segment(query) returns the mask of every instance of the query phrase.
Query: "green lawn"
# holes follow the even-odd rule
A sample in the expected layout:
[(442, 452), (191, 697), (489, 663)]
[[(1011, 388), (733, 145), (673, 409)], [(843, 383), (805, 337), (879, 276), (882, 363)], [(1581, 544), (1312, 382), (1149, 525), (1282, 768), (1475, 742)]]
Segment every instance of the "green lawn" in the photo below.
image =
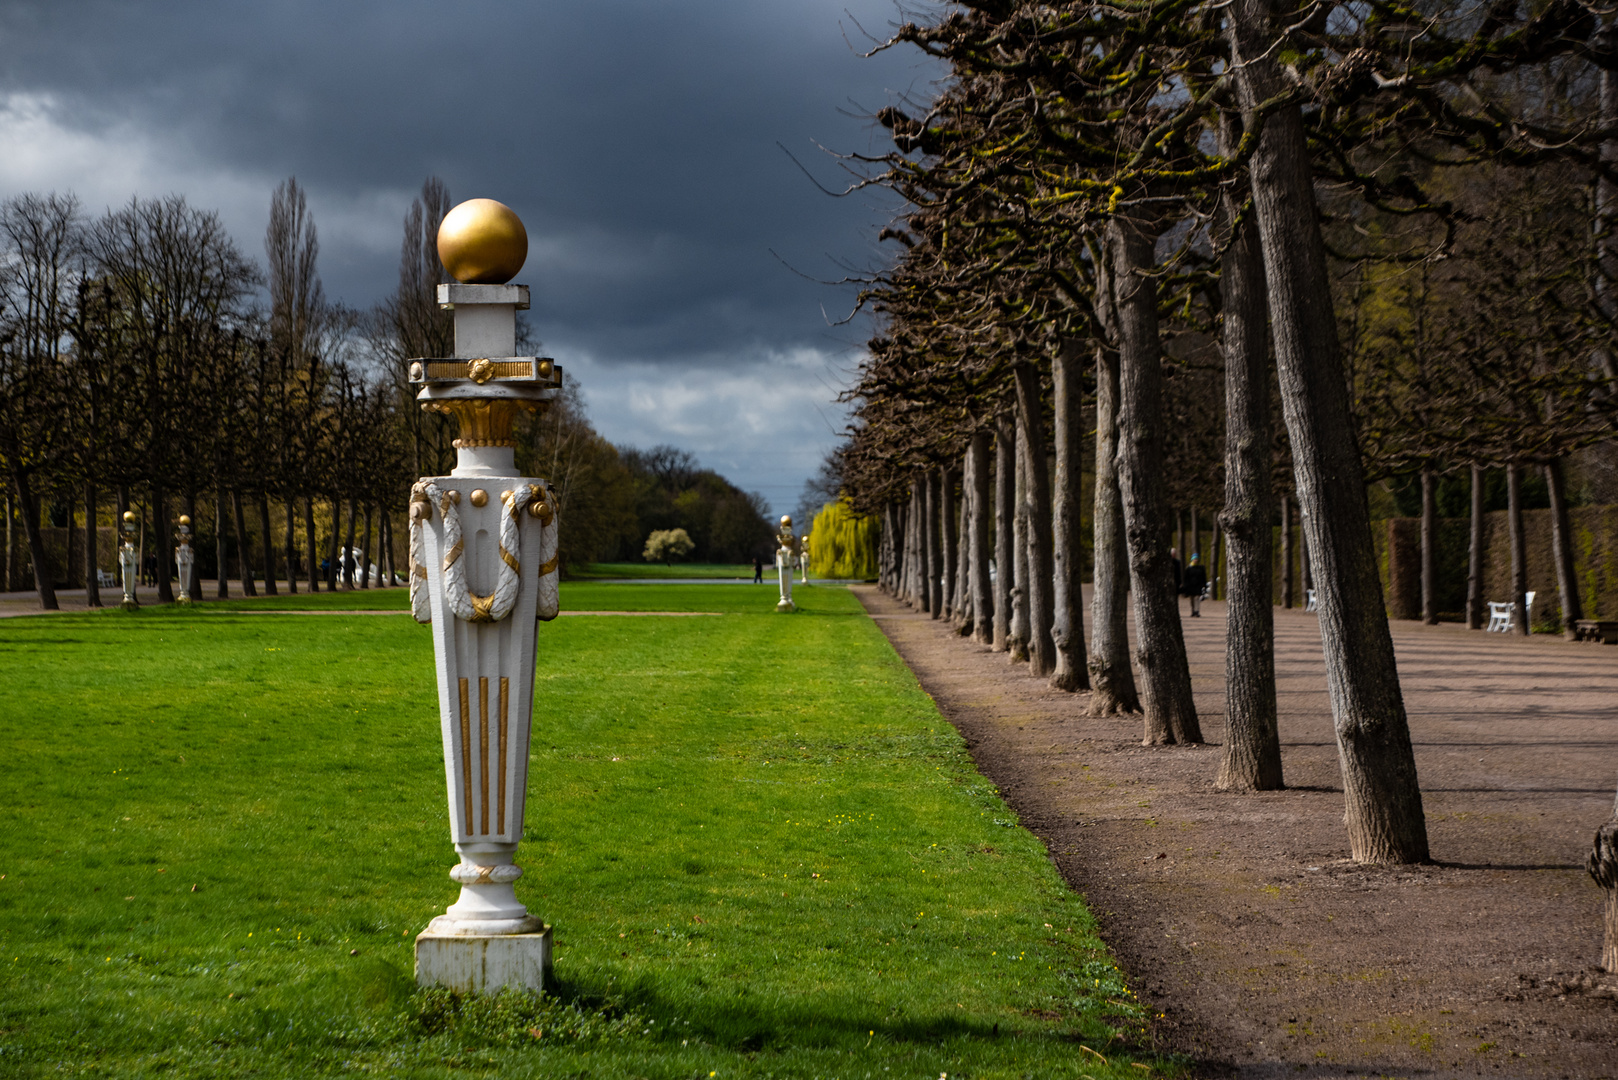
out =
[[(665, 578), (682, 579), (723, 578), (727, 579), (742, 578), (752, 580), (754, 567), (750, 564), (677, 563), (670, 565), (640, 562), (588, 564), (583, 570), (574, 570), (571, 575), (577, 578)], [(775, 572), (773, 564), (766, 567), (766, 577), (773, 580)]]
[(370, 1069), (400, 1076), (669, 1077), (1008, 1077), (1169, 1075), (1175, 1063), (1130, 1049), (1146, 1018), (1098, 940), (1090, 916), (966, 756), (961, 742), (846, 590), (800, 589), (801, 612), (775, 616), (747, 587), (566, 585), (569, 608), (727, 611), (722, 618), (564, 618), (543, 626), (521, 897), (556, 928), (557, 991), (540, 1002), (520, 995), (466, 1002), (413, 991), (411, 938), (454, 897), (429, 632), (401, 617), (279, 616), (163, 609), (1, 620), (5, 749), (0, 783), (0, 1076), (311, 1076)]

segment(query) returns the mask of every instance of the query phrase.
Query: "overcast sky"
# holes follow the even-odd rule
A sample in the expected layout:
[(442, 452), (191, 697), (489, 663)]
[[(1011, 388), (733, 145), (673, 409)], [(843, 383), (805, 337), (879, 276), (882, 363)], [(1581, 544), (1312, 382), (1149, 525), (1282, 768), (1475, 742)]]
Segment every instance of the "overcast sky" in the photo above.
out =
[(874, 193), (833, 200), (816, 190), (778, 143), (832, 188), (845, 180), (819, 148), (881, 152), (884, 140), (867, 115), (902, 96), (929, 97), (939, 71), (909, 48), (865, 59), (857, 55), (904, 17), (893, 0), (484, 0), (138, 1), (0, 2), (0, 194), (71, 189), (93, 214), (131, 198), (183, 193), (195, 205), (218, 210), (244, 251), (260, 260), (270, 192), (288, 174), (305, 184), (322, 243), (321, 269), (329, 297), (368, 307), (396, 286), (403, 214), (427, 174), (442, 176), (456, 201), (481, 195), (507, 202), (526, 222), (531, 254), (518, 280), (533, 287), (532, 323), (547, 352), (579, 377), (596, 428), (619, 446), (677, 445), (786, 512), (846, 421), (835, 399), (861, 355), (868, 325), (827, 325), (847, 312), (853, 293), (804, 280), (782, 262), (821, 279), (889, 258), (874, 239), (894, 204)]

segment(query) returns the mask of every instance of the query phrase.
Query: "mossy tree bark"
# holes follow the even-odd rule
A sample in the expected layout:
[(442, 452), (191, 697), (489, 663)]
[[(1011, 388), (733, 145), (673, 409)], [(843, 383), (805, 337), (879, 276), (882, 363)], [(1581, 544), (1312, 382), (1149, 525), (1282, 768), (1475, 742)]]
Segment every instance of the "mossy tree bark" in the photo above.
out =
[(1470, 470), (1470, 488), (1469, 559), (1466, 611), (1466, 622), (1469, 629), (1478, 630), (1483, 629), (1483, 578), (1484, 510), (1483, 469), (1474, 463)]
[(1521, 497), (1521, 466), (1516, 463), (1507, 465), (1508, 529), (1510, 548), (1512, 602), (1514, 606), (1513, 625), (1514, 632), (1527, 637), (1531, 632), (1527, 596), (1526, 544)]
[(1141, 707), (1131, 665), (1127, 635), (1128, 559), (1117, 467), (1119, 358), (1115, 350), (1099, 349), (1096, 358), (1096, 433), (1093, 531), (1092, 641), (1088, 660), (1091, 679), (1090, 716), (1141, 712)]
[(971, 534), (969, 578), (973, 619), (973, 639), (978, 643), (992, 646), (995, 638), (994, 628), (997, 611), (991, 591), (989, 530), (991, 504), (990, 499), (989, 434), (980, 430), (973, 435), (967, 453), (970, 463), (971, 491), (969, 525)]
[(1064, 342), (1053, 361), (1055, 475), (1052, 490), (1052, 545), (1054, 574), (1052, 638), (1055, 650), (1055, 669), (1050, 680), (1053, 687), (1065, 691), (1088, 690), (1090, 685), (1085, 644), (1082, 591), (1083, 550), (1081, 540), (1080, 499), (1082, 436), (1081, 410), (1082, 394), (1077, 341)]
[(264, 571), (264, 591), (267, 596), (277, 596), (277, 589), (274, 541), (268, 495), (267, 491), (260, 491), (258, 497), (258, 508), (261, 526), (260, 534)]
[(1420, 476), (1421, 492), (1421, 590), (1422, 622), (1427, 625), (1438, 625), (1438, 618), (1436, 608), (1436, 547), (1437, 535), (1436, 477), (1431, 466), (1422, 468)]
[(1238, 223), (1222, 254), (1220, 279), (1226, 398), (1226, 461), (1225, 508), (1220, 519), (1227, 548), (1226, 735), (1215, 787), (1222, 790), (1277, 790), (1284, 787), (1279, 743), (1273, 639), (1271, 497), (1272, 443), (1269, 382), (1269, 346), (1262, 260), (1255, 224), (1238, 216), (1240, 205), (1228, 197), (1224, 213)]
[(929, 471), (926, 477), (926, 501), (925, 540), (927, 567), (926, 593), (927, 597), (927, 610), (934, 619), (941, 618), (943, 613), (944, 574), (942, 541), (943, 519), (942, 470), (935, 469)]
[(944, 616), (953, 618), (959, 605), (959, 597), (956, 585), (957, 577), (958, 539), (957, 532), (958, 518), (954, 495), (956, 481), (952, 470), (941, 468), (938, 472), (940, 488), (940, 509), (939, 522), (941, 533), (942, 565), (941, 572), (941, 611)]
[[(237, 541), (236, 545), (242, 590), (245, 597), (256, 597), (257, 593), (249, 553), (251, 549), (251, 541), (246, 529), (241, 496), (238, 491), (232, 491), (230, 495)], [(221, 568), (221, 576), (225, 572)]]
[(1605, 892), (1604, 940), (1601, 963), (1605, 971), (1618, 973), (1618, 801), (1615, 801), (1613, 815), (1596, 832), (1592, 851), (1587, 860), (1586, 868), (1591, 877)]
[(1012, 483), (1013, 496), (1011, 569), (1012, 573), (1011, 618), (1006, 648), (1011, 661), (1026, 663), (1029, 659), (1029, 521), (1027, 457), (1023, 446), (1025, 433), (1021, 424), (1014, 419), (1016, 453), (1013, 460)]
[(1054, 572), (1052, 522), (1052, 494), (1043, 428), (1040, 377), (1034, 365), (1025, 363), (1017, 366), (1014, 373), (1021, 454), (1020, 471), (1025, 471), (1026, 533), (1028, 574), (1026, 580), (1030, 674), (1041, 678), (1050, 676), (1056, 669), (1056, 650), (1053, 638), (1054, 608)]
[(308, 585), (311, 593), (318, 593), (320, 589), (320, 577), (318, 565), (318, 549), (314, 519), (313, 496), (306, 496), (304, 500), (304, 513), (305, 535), (308, 563)]
[[(1317, 603), (1343, 780), (1351, 855), (1358, 862), (1405, 863), (1427, 860), (1429, 852), (1420, 790), (1375, 556), (1363, 469), (1354, 431), (1300, 108), (1295, 103), (1268, 112), (1249, 167), (1261, 242), (1284, 414), (1293, 452), (1295, 484), (1303, 516), (1309, 570), (1317, 588)], [(1231, 11), (1232, 57), (1241, 103), (1251, 121), (1258, 108), (1284, 91), (1275, 51), (1270, 0), (1238, 0)]]
[(1161, 348), (1158, 323), (1156, 278), (1152, 275), (1155, 235), (1134, 222), (1115, 217), (1107, 226), (1107, 244), (1119, 346), (1118, 459), (1139, 662), (1144, 682), (1144, 744), (1155, 745), (1201, 742), (1169, 553), (1168, 518), (1162, 495), (1162, 462)]
[(1575, 633), (1575, 621), (1584, 618), (1578, 589), (1565, 485), (1560, 461), (1552, 461), (1543, 467), (1551, 502), (1552, 553), (1555, 564), (1562, 612), (1562, 628), (1565, 637), (1572, 641)]
[(97, 493), (94, 479), (86, 476), (83, 486), (85, 520), (84, 533), (84, 566), (87, 608), (98, 608), (102, 606), (97, 575), (99, 569), (97, 515)]
[(993, 596), (993, 627), (991, 648), (995, 651), (1010, 651), (1013, 608), (1014, 575), (1013, 566), (1014, 521), (1016, 513), (1015, 482), (1016, 437), (1014, 423), (1008, 415), (1001, 415), (997, 420), (995, 440), (996, 464), (994, 483), (994, 516), (995, 520), (994, 555), (996, 567)]

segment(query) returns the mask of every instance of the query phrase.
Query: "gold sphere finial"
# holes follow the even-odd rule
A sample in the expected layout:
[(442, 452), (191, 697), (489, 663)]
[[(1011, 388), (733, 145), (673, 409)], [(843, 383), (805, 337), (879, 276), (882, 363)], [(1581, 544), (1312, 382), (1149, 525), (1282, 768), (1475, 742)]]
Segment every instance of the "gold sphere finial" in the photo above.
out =
[(130, 510), (131, 511), (125, 511), (122, 516), (124, 522), (132, 524), (136, 521), (136, 515), (134, 511)]
[(783, 515), (780, 520), (781, 525), (786, 526), (790, 526), (792, 523), (792, 519), (790, 515)]
[(187, 515), (181, 515), (178, 520), (178, 525), (189, 527), (191, 524), (191, 518)]
[(456, 281), (467, 284), (503, 284), (511, 280), (524, 266), (528, 249), (528, 239), (523, 223), (513, 210), (496, 200), (477, 198), (460, 203), (448, 212), (439, 227), (437, 237), (438, 255), (445, 268)]

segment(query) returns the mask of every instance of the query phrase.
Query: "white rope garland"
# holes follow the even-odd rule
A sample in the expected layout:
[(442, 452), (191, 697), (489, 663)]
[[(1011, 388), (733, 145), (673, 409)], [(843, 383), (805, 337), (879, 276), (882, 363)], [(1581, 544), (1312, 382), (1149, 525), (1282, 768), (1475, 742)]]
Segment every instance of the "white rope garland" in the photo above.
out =
[[(435, 504), (442, 518), (443, 561), (442, 566), (447, 603), (453, 615), (467, 622), (497, 622), (507, 617), (514, 606), (521, 582), (519, 513), (534, 499), (548, 497), (539, 486), (526, 484), (504, 494), (500, 522), (499, 553), (501, 561), (495, 591), (484, 597), (471, 592), (466, 581), (462, 532), (457, 506), (459, 492), (442, 490), (431, 480), (421, 479), (411, 489), (409, 550), (410, 600), (414, 620), (424, 624), (432, 622), (425, 563), (425, 524)], [(541, 576), (555, 570), (554, 566), (541, 567)]]

